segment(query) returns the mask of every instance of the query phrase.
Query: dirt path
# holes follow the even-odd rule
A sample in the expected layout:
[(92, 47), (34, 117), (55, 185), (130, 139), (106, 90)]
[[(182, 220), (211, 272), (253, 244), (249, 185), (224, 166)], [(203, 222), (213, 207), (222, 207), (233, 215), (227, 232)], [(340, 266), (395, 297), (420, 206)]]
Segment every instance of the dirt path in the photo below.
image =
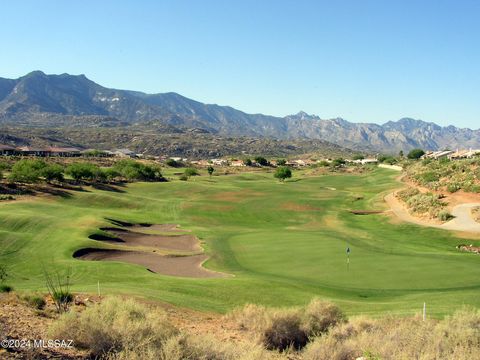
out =
[(405, 206), (395, 197), (395, 193), (391, 193), (384, 198), (393, 213), (401, 220), (419, 225), (433, 227), (447, 230), (469, 232), (480, 234), (480, 223), (477, 222), (472, 218), (471, 213), (472, 208), (480, 206), (480, 203), (465, 203), (454, 206), (451, 212), (455, 218), (443, 224), (434, 223), (434, 222), (421, 219), (410, 214)]
[(445, 224), (441, 225), (441, 228), (452, 230), (458, 230), (471, 232), (480, 233), (480, 224), (473, 219), (472, 214), (472, 209), (476, 207), (480, 206), (480, 203), (466, 203), (455, 206), (452, 211), (452, 215), (456, 217)]

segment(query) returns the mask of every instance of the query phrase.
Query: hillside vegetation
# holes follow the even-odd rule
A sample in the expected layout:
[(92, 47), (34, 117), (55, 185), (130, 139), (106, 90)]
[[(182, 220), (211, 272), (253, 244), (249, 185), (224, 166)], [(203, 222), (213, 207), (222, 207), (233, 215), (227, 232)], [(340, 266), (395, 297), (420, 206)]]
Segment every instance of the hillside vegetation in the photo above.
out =
[(427, 159), (409, 163), (406, 169), (406, 174), (409, 179), (416, 183), (429, 189), (449, 192), (453, 193), (460, 190), (467, 192), (480, 193), (480, 158), (473, 159), (455, 160), (451, 161), (447, 159), (435, 160)]
[[(15, 359), (32, 358), (92, 359), (167, 360), (201, 359), (206, 360), (372, 360), (423, 359), (428, 360), (443, 359), (470, 360), (480, 358), (480, 311), (465, 307), (440, 320), (416, 316), (398, 317), (389, 315), (381, 318), (362, 316), (348, 317), (334, 304), (317, 298), (301, 306), (284, 308), (275, 308), (249, 304), (236, 309), (222, 317), (214, 314), (199, 317), (191, 314), (179, 324), (177, 317), (182, 309), (163, 308), (161, 304), (140, 302), (130, 298), (116, 297), (98, 298), (94, 301), (77, 299), (71, 310), (60, 315), (52, 311), (48, 298), (41, 294), (0, 294), (0, 323), (7, 338), (18, 335), (25, 339), (40, 338), (65, 340), (71, 346), (64, 348), (18, 348), (13, 344), (0, 349), (0, 355)], [(24, 325), (27, 318), (29, 326)]]

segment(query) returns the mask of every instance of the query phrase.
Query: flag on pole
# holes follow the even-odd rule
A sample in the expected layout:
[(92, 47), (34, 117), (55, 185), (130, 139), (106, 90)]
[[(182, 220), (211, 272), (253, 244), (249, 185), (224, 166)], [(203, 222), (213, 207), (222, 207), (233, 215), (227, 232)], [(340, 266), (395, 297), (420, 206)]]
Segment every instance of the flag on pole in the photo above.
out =
[(349, 269), (349, 259), (350, 249), (348, 246), (346, 250), (347, 256), (347, 272)]

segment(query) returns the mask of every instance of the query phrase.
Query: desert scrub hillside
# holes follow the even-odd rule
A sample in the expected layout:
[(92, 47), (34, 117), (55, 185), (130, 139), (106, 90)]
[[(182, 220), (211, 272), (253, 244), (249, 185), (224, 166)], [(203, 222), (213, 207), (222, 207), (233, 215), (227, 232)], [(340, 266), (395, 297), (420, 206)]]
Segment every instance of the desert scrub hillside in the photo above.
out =
[(433, 190), (446, 191), (452, 193), (461, 190), (467, 192), (480, 193), (480, 159), (476, 159), (452, 160), (445, 159), (437, 160), (427, 159), (408, 163), (405, 169), (407, 178), (417, 184)]
[[(59, 315), (48, 311), (48, 302), (31, 301), (32, 296), (11, 294), (0, 294), (0, 330), (7, 339), (68, 339), (73, 341), (74, 347), (65, 350), (0, 348), (0, 358), (19, 359), (28, 358), (105, 359), (216, 360), (297, 360), (412, 359), (452, 359), (463, 360), (480, 358), (480, 312), (476, 309), (464, 308), (443, 319), (423, 319), (419, 316), (409, 317), (388, 316), (375, 319), (364, 317), (347, 318), (336, 305), (317, 299), (302, 307), (292, 308), (269, 308), (251, 304), (235, 310), (225, 316), (190, 318), (191, 325), (188, 329), (176, 326), (170, 312), (153, 303), (147, 304), (124, 298), (106, 298), (72, 307), (69, 312)], [(224, 338), (225, 326), (231, 326), (238, 331), (236, 335)], [(197, 334), (192, 330), (201, 328), (203, 332)], [(44, 299), (38, 293), (35, 298)]]
[(446, 210), (447, 203), (442, 200), (443, 196), (429, 192), (425, 193), (420, 192), (417, 188), (409, 187), (396, 193), (397, 198), (398, 198), (405, 203), (410, 213), (422, 217), (426, 217), (432, 219), (437, 219), (441, 221), (449, 221), (453, 216)]

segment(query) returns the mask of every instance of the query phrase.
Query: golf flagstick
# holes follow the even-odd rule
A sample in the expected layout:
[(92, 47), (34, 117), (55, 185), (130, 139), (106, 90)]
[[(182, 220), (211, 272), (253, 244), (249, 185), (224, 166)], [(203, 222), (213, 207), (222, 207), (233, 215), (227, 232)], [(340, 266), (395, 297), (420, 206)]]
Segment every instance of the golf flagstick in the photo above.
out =
[(349, 259), (350, 249), (348, 246), (346, 250), (347, 256), (347, 272), (349, 269)]

